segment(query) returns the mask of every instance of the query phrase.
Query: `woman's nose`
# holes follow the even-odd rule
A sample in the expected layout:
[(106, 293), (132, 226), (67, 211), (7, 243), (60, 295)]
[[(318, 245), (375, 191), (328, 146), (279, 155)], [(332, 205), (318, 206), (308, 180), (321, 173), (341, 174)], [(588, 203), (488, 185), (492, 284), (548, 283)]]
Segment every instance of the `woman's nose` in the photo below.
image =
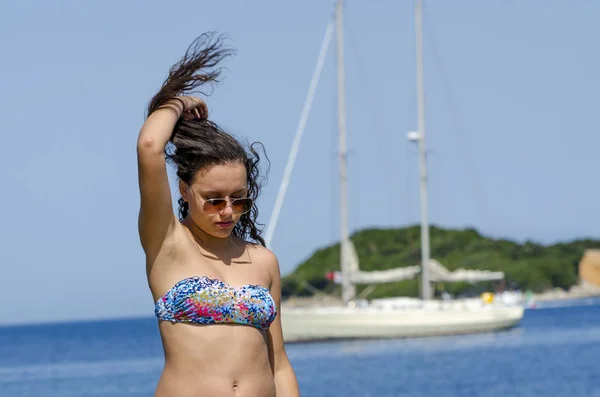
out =
[(232, 204), (228, 199), (227, 202), (226, 206), (220, 213), (221, 215), (228, 216), (233, 214), (233, 211)]

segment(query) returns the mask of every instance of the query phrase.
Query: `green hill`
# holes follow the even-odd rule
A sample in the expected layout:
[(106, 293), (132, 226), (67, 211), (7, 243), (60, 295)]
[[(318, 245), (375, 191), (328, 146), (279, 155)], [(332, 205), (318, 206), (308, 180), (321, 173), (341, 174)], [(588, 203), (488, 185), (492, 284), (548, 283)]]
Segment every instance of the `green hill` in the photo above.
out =
[[(473, 229), (445, 229), (433, 226), (430, 228), (431, 256), (451, 271), (458, 268), (503, 271), (509, 284), (539, 292), (555, 287), (566, 289), (578, 282), (577, 271), (579, 261), (587, 248), (600, 248), (600, 240), (587, 239), (544, 246), (533, 242), (518, 243), (513, 241), (487, 238)], [(380, 270), (415, 265), (420, 263), (420, 226), (413, 226), (399, 229), (369, 229), (360, 231), (351, 236), (360, 260), (361, 270)], [(282, 280), (282, 292), (284, 297), (313, 295), (306, 287), (306, 283), (325, 293), (338, 295), (340, 286), (325, 279), (325, 272), (339, 270), (339, 242), (337, 244), (317, 250), (313, 255)], [(419, 296), (419, 279), (378, 285), (368, 298), (377, 298), (395, 296)], [(445, 289), (454, 294), (465, 293), (491, 289), (492, 285), (488, 283), (479, 283), (475, 285), (465, 283), (445, 284)], [(359, 292), (367, 286), (356, 286)]]

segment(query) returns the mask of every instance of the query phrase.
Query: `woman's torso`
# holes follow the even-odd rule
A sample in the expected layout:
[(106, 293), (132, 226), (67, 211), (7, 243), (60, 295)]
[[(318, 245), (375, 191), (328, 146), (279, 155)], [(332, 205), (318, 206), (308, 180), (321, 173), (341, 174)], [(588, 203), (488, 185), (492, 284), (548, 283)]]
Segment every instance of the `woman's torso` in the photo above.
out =
[[(275, 392), (272, 369), (270, 364), (267, 331), (253, 325), (225, 324), (193, 324), (174, 321), (158, 321), (165, 354), (165, 367), (156, 390), (156, 397), (206, 397), (210, 396), (263, 397), (275, 397)], [(201, 249), (184, 226), (179, 226), (154, 262), (148, 278), (154, 301), (158, 301), (179, 282), (190, 277), (208, 277), (221, 281), (234, 288), (251, 284), (268, 288), (270, 281), (269, 273), (255, 261), (254, 249), (240, 246), (240, 255), (226, 263)]]

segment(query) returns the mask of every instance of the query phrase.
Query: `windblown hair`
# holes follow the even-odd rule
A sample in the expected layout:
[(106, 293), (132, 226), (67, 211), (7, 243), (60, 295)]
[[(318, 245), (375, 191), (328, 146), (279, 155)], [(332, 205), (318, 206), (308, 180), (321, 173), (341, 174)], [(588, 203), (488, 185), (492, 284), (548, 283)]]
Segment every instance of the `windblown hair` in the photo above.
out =
[[(208, 166), (235, 163), (241, 163), (246, 167), (248, 195), (254, 202), (250, 212), (243, 214), (233, 231), (234, 235), (246, 241), (253, 241), (264, 246), (265, 242), (261, 236), (262, 230), (257, 222), (258, 212), (256, 201), (266, 178), (261, 178), (259, 166), (260, 155), (255, 147), (260, 146), (265, 154), (262, 144), (254, 143), (245, 147), (231, 135), (224, 131), (214, 122), (207, 119), (186, 120), (181, 117), (175, 126), (169, 143), (165, 149), (167, 160), (175, 166), (178, 178), (187, 184), (191, 184), (196, 173)], [(170, 68), (169, 73), (160, 90), (151, 100), (148, 107), (148, 116), (169, 101), (181, 95), (188, 95), (202, 86), (217, 83), (222, 70), (218, 65), (222, 60), (234, 54), (231, 48), (224, 46), (223, 36), (215, 37), (214, 33), (205, 33), (194, 40), (181, 60)], [(179, 197), (179, 219), (183, 220), (189, 214), (189, 204)]]

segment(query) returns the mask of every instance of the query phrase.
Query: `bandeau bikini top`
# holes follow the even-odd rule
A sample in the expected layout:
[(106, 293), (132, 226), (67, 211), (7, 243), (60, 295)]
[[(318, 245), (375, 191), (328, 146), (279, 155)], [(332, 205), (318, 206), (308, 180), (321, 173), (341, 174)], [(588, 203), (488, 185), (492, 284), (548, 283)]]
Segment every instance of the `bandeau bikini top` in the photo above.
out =
[(267, 288), (257, 285), (248, 284), (242, 287), (234, 287), (219, 280), (204, 276), (187, 278), (180, 281), (155, 303), (155, 314), (158, 319), (173, 322), (183, 322), (203, 324), (228, 324), (226, 323), (248, 325), (261, 329), (267, 329), (274, 320), (277, 313), (277, 308), (273, 299)]

